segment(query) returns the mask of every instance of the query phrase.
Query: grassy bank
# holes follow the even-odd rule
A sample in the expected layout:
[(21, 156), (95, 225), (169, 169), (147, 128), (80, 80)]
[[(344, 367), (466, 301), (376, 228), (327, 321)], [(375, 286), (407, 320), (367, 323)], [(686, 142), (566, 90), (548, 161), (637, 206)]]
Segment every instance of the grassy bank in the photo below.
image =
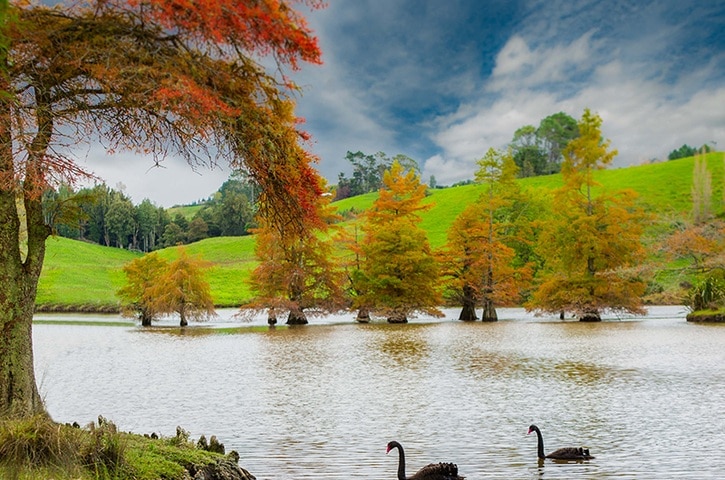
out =
[[(118, 300), (114, 293), (124, 282), (123, 265), (141, 254), (55, 237), (49, 239), (46, 260), (39, 287), (37, 303), (42, 310), (100, 311), (118, 309)], [(654, 216), (645, 240), (651, 252), (648, 261), (656, 271), (655, 280), (665, 290), (674, 292), (680, 283), (693, 280), (680, 272), (678, 263), (670, 263), (666, 269), (658, 265), (663, 261), (657, 247), (663, 236), (672, 231), (673, 225), (687, 222), (690, 216), (692, 177), (694, 158), (596, 172), (596, 179), (608, 190), (632, 189), (639, 193), (639, 203)], [(252, 294), (248, 284), (249, 274), (257, 264), (253, 254), (254, 236), (206, 239), (187, 246), (188, 254), (200, 256), (214, 264), (207, 276), (215, 303), (219, 307), (237, 306), (250, 300)], [(425, 201), (433, 204), (432, 208), (423, 214), (421, 226), (425, 229), (433, 248), (442, 246), (446, 241), (447, 232), (455, 218), (468, 204), (476, 199), (483, 188), (477, 184), (433, 190)], [(725, 177), (723, 152), (708, 154), (709, 169), (712, 176), (713, 214), (723, 216), (723, 181)], [(544, 195), (562, 185), (561, 175), (520, 179), (519, 183), (533, 195)], [(361, 212), (372, 205), (377, 194), (369, 194), (335, 202), (339, 212), (345, 214)], [(161, 256), (172, 258), (176, 253), (173, 248), (160, 251)], [(671, 293), (662, 297), (677, 300), (677, 293)]]
[[(218, 443), (215, 437), (203, 438), (193, 441), (183, 429), (178, 428), (175, 436), (142, 435), (120, 432), (113, 423), (99, 416), (99, 422), (83, 427), (57, 424), (42, 416), (19, 420), (5, 420), (0, 422), (0, 478), (20, 480), (43, 479), (68, 480), (159, 480), (182, 480), (191, 478), (200, 472), (206, 472), (205, 478), (228, 478), (243, 479), (246, 472), (238, 467), (238, 455), (235, 451), (225, 455), (224, 446)], [(233, 473), (237, 476), (220, 476), (219, 472)]]

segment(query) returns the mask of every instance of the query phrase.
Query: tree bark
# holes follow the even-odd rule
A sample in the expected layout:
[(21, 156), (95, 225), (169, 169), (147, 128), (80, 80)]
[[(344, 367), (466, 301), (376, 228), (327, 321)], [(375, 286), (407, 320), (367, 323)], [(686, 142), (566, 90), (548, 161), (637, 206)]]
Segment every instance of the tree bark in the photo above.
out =
[(478, 320), (475, 308), (475, 299), (473, 293), (473, 288), (467, 285), (463, 287), (463, 304), (461, 312), (459, 316), (459, 320), (466, 321), (473, 321)]
[(356, 321), (360, 323), (369, 323), (370, 321), (370, 314), (368, 309), (364, 307), (361, 307), (358, 311), (356, 318)]
[(305, 325), (309, 323), (302, 309), (298, 307), (295, 307), (290, 310), (286, 324), (291, 325)]
[[(50, 231), (42, 221), (42, 213), (39, 200), (29, 200), (24, 204), (28, 221), (27, 237), (27, 251), (24, 259), (20, 243), (20, 222), (15, 192), (0, 188), (0, 284), (3, 288), (0, 292), (0, 417), (19, 418), (46, 413), (38, 391), (34, 371), (32, 339), (32, 324), (38, 280), (40, 275), (45, 249), (45, 241)], [(1, 160), (0, 174), (7, 172), (7, 157)]]
[[(34, 183), (27, 175), (21, 188), (15, 181), (15, 171), (10, 123), (10, 102), (7, 95), (0, 95), (0, 418), (23, 418), (38, 414), (47, 414), (38, 392), (34, 370), (32, 339), (32, 323), (38, 282), (45, 252), (45, 241), (50, 232), (44, 221), (40, 198), (32, 195)], [(36, 162), (39, 157), (31, 155), (43, 150), (48, 126), (39, 119), (39, 132), (32, 144), (27, 169), (37, 168)], [(21, 225), (19, 209), (25, 209), (27, 230), (26, 248), (21, 250)], [(8, 85), (5, 73), (5, 59), (3, 56), (0, 80), (0, 93), (7, 91)], [(24, 199), (21, 205), (19, 194)]]
[(492, 300), (486, 299), (483, 303), (482, 321), (487, 322), (494, 322), (498, 320), (497, 313)]
[(601, 321), (601, 317), (598, 311), (594, 310), (590, 310), (592, 311), (587, 311), (580, 315), (579, 320), (579, 321), (584, 322), (599, 322)]

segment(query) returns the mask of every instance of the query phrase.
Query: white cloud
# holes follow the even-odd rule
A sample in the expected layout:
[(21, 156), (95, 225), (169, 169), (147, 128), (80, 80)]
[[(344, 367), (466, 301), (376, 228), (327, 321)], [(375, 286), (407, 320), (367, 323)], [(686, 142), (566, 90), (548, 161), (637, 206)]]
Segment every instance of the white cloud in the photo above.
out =
[[(497, 57), (497, 65), (487, 91), (463, 104), (455, 113), (438, 119), (436, 132), (431, 137), (443, 153), (431, 157), (425, 162), (424, 177), (433, 173), (441, 184), (451, 183), (472, 177), (476, 161), (489, 148), (505, 148), (517, 129), (528, 124), (536, 125), (546, 116), (562, 111), (578, 120), (586, 107), (597, 113), (603, 118), (602, 132), (619, 152), (614, 164), (619, 166), (643, 163), (654, 158), (665, 159), (669, 152), (685, 143), (696, 146), (715, 141), (722, 150), (725, 140), (725, 87), (702, 87), (703, 81), (718, 68), (710, 62), (671, 83), (652, 74), (644, 64), (631, 65), (619, 59), (596, 65), (602, 58), (591, 47), (591, 34), (587, 33), (569, 44), (531, 50), (520, 36), (511, 37)], [(539, 85), (556, 78), (569, 87), (565, 93), (554, 88), (540, 89)], [(576, 78), (583, 64), (592, 64), (592, 71), (586, 80)]]
[(496, 65), (493, 71), (488, 87), (492, 91), (497, 91), (546, 86), (553, 90), (557, 90), (556, 82), (567, 82), (590, 69), (594, 54), (592, 42), (593, 31), (589, 31), (568, 44), (560, 43), (550, 46), (542, 45), (532, 50), (522, 36), (517, 35), (512, 36), (496, 57)]

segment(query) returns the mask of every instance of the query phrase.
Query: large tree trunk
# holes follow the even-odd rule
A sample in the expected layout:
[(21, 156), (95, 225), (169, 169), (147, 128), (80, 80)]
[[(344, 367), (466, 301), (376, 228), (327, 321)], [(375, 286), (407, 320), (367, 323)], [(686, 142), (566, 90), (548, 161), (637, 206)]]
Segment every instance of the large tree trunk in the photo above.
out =
[(584, 322), (599, 322), (601, 321), (601, 317), (598, 311), (596, 310), (592, 310), (584, 312), (580, 315), (579, 320), (579, 321)]
[(361, 307), (358, 311), (356, 318), (356, 321), (360, 323), (369, 323), (371, 319), (370, 314), (368, 309), (364, 307)]
[(475, 308), (475, 299), (473, 293), (473, 289), (469, 286), (464, 286), (463, 291), (463, 302), (462, 310), (459, 316), (459, 320), (466, 321), (474, 321), (478, 319)]
[(295, 307), (290, 310), (286, 324), (291, 325), (305, 325), (309, 323), (302, 309), (298, 307)]
[(492, 300), (486, 299), (483, 303), (482, 321), (487, 322), (494, 322), (498, 320), (497, 313)]
[[(32, 323), (38, 282), (45, 251), (45, 241), (50, 232), (44, 222), (39, 194), (32, 196), (35, 185), (27, 173), (37, 167), (34, 157), (29, 157), (26, 169), (26, 177), (23, 187), (24, 205), (19, 205), (20, 186), (16, 182), (10, 123), (10, 107), (8, 96), (0, 95), (0, 417), (20, 418), (46, 413), (38, 391), (34, 371), (32, 339)], [(33, 145), (36, 152), (42, 150), (49, 126), (39, 122), (41, 127)], [(25, 209), (27, 230), (26, 247), (21, 251), (21, 225), (19, 209)], [(0, 77), (0, 92), (5, 91), (7, 86), (6, 78), (2, 70)], [(2, 68), (6, 66), (2, 57)]]
[[(32, 323), (38, 282), (45, 250), (45, 240), (49, 232), (43, 223), (39, 200), (26, 202), (26, 213), (28, 221), (27, 240), (27, 252), (24, 259), (19, 240), (20, 226), (16, 201), (14, 192), (0, 188), (0, 417), (21, 418), (45, 412), (37, 387), (34, 371), (32, 339)], [(6, 168), (0, 168), (0, 173), (7, 172)]]

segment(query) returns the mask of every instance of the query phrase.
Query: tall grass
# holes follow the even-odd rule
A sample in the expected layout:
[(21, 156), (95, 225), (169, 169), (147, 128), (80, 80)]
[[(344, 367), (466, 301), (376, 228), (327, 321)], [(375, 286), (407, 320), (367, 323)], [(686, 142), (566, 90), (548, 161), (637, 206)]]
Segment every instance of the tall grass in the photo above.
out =
[(100, 416), (98, 426), (91, 425), (89, 431), (52, 422), (47, 416), (37, 415), (26, 419), (16, 420), (5, 420), (0, 423), (0, 475), (4, 478), (67, 478), (84, 478), (107, 479), (121, 478), (125, 465), (125, 446), (113, 423), (103, 420)]

